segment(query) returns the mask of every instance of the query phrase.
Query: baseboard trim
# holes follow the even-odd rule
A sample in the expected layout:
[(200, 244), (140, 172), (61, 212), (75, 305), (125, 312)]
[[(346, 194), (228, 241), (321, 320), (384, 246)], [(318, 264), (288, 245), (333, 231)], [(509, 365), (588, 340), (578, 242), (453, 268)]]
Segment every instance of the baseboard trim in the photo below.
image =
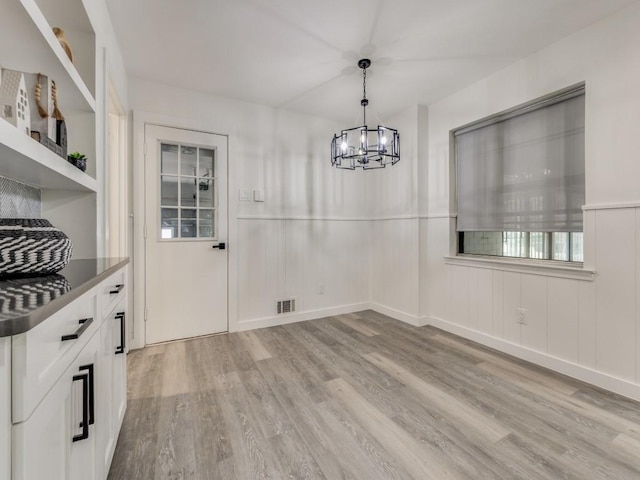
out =
[(373, 302), (369, 306), (370, 309), (382, 314), (386, 315), (414, 326), (420, 327), (428, 324), (426, 317), (421, 317), (414, 315), (389, 307)]
[(596, 386), (636, 400), (640, 402), (640, 385), (593, 370), (549, 355), (526, 348), (484, 333), (461, 326), (433, 316), (422, 317), (423, 325), (430, 325), (467, 339), (495, 349), (513, 356), (577, 379)]
[(238, 322), (237, 327), (234, 331), (244, 331), (282, 325), (332, 316), (337, 315), (361, 311), (370, 308), (370, 304), (366, 302), (359, 303), (321, 309), (300, 312), (248, 320)]

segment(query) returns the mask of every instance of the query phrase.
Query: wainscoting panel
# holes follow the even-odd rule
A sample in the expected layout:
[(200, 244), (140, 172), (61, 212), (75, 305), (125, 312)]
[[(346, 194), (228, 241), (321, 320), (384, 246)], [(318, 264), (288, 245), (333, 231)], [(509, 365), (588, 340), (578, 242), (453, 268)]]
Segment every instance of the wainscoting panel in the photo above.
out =
[[(521, 277), (521, 308), (525, 308), (524, 319), (524, 323), (520, 325), (521, 331), (521, 342), (523, 346), (542, 352), (548, 352), (547, 337), (547, 327), (548, 317), (547, 306), (548, 302), (547, 281), (547, 277), (536, 275), (523, 275)], [(517, 321), (519, 321), (517, 312), (516, 314)]]
[[(238, 241), (239, 329), (246, 329), (248, 325), (256, 325), (252, 328), (281, 323), (288, 323), (288, 318), (308, 319), (314, 317), (308, 313), (318, 311), (318, 316), (335, 309), (341, 313), (349, 311), (350, 305), (366, 305), (369, 301), (369, 257), (368, 242), (370, 234), (370, 222), (314, 219), (277, 219), (243, 218), (238, 220)], [(295, 312), (277, 315), (275, 301), (280, 299), (295, 299)]]
[(549, 277), (547, 281), (548, 293), (548, 353), (555, 357), (575, 363), (579, 363), (578, 346), (576, 340), (579, 336), (579, 286), (581, 282), (576, 280), (555, 278)]
[(636, 248), (635, 209), (599, 210), (596, 216), (596, 267), (597, 275), (596, 298), (597, 324), (597, 369), (603, 372), (627, 380), (636, 381), (636, 326)]
[(399, 218), (372, 221), (371, 250), (371, 298), (372, 302), (417, 318), (419, 314), (419, 270), (420, 266), (418, 218)]
[[(640, 385), (640, 208), (622, 206), (587, 212), (589, 237), (586, 241), (587, 262), (596, 272), (593, 280), (554, 277), (550, 275), (502, 271), (497, 267), (477, 267), (446, 264), (444, 257), (448, 255), (449, 227), (447, 219), (429, 218), (421, 220), (421, 230), (425, 232), (429, 246), (420, 268), (426, 269), (427, 284), (421, 288), (421, 300), (428, 319), (437, 319), (438, 326), (477, 340), (496, 339), (495, 345), (511, 345), (536, 354), (527, 358), (549, 357), (548, 365), (561, 360), (565, 374), (571, 370), (570, 364), (581, 368), (575, 372), (591, 372), (599, 385), (622, 392), (628, 392), (628, 382)], [(519, 308), (526, 309), (524, 325), (519, 323)]]

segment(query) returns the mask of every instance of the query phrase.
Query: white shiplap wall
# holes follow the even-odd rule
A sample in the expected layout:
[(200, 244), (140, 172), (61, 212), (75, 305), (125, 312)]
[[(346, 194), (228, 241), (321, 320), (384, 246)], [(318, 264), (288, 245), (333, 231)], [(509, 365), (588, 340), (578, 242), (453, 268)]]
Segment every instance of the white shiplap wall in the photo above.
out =
[[(419, 205), (426, 213), (420, 221), (421, 247), (427, 250), (421, 261), (421, 314), (424, 321), (521, 357), (627, 395), (640, 399), (640, 192), (637, 184), (640, 173), (635, 137), (640, 128), (640, 90), (627, 86), (640, 84), (640, 72), (637, 61), (640, 56), (640, 2), (542, 50), (428, 107), (429, 154), (419, 162), (428, 164), (426, 200)], [(581, 81), (586, 82), (586, 165), (585, 266), (596, 271), (593, 279), (561, 278), (549, 275), (510, 271), (485, 265), (461, 265), (446, 263), (445, 256), (450, 255), (455, 223), (455, 209), (450, 199), (451, 185), (450, 131), (459, 126)], [(518, 308), (526, 308), (526, 325), (518, 324)]]

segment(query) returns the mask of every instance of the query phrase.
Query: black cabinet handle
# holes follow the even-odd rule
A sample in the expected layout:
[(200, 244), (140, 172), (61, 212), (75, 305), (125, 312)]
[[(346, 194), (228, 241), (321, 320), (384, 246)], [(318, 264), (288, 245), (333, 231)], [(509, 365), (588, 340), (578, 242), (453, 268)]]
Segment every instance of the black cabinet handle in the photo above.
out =
[(115, 315), (115, 319), (120, 319), (120, 345), (115, 348), (115, 354), (120, 354), (124, 353), (125, 349), (125, 337), (126, 339), (125, 330), (125, 312), (119, 312)]
[(87, 370), (88, 372), (88, 378), (89, 390), (88, 394), (89, 410), (89, 425), (93, 425), (95, 421), (95, 393), (94, 370), (94, 365), (89, 363), (88, 365), (84, 365), (78, 368), (80, 371)]
[(85, 374), (73, 375), (73, 382), (82, 381), (82, 422), (79, 424), (82, 429), (82, 433), (73, 436), (71, 441), (75, 442), (89, 438), (89, 431), (88, 412), (89, 408), (88, 387), (88, 373), (83, 373)]
[(216, 248), (221, 250), (225, 250), (226, 248), (226, 244), (225, 242), (221, 242), (216, 245), (213, 245), (212, 248), (216, 249)]
[(65, 341), (78, 339), (91, 324), (93, 322), (93, 318), (85, 318), (78, 321), (81, 326), (74, 332), (70, 334), (62, 335), (61, 341)]
[(109, 291), (109, 294), (113, 295), (118, 294), (122, 291), (125, 285), (123, 284), (117, 284), (113, 289)]

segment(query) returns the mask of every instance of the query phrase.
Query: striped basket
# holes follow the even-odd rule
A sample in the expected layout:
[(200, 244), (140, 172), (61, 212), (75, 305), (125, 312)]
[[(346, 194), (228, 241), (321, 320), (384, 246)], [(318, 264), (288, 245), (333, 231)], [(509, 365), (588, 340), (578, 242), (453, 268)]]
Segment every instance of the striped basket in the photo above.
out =
[(66, 266), (70, 259), (72, 251), (72, 244), (69, 238), (60, 230), (52, 226), (49, 221), (42, 219), (0, 219), (0, 278), (23, 276), (46, 275), (57, 272)]

